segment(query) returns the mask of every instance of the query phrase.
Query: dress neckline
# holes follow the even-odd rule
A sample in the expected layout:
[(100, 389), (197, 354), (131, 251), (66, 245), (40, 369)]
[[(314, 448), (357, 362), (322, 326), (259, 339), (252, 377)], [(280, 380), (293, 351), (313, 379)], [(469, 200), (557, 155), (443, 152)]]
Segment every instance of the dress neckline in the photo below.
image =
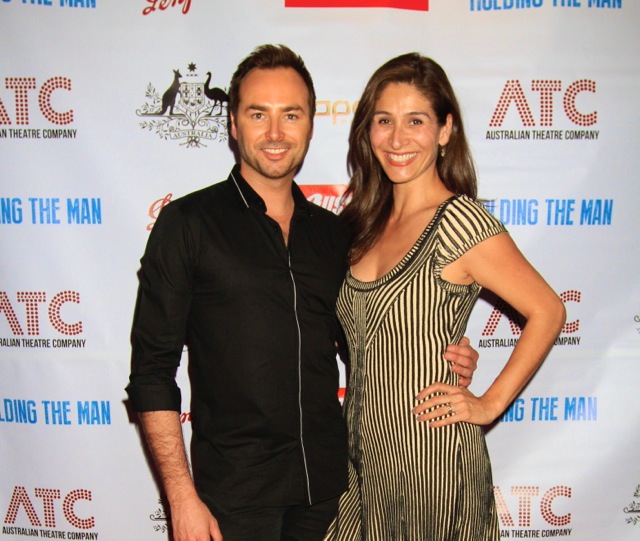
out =
[(346, 284), (357, 290), (370, 290), (375, 289), (392, 280), (399, 275), (404, 268), (410, 263), (414, 255), (436, 226), (442, 215), (446, 206), (453, 200), (460, 196), (455, 194), (439, 204), (433, 216), (413, 245), (397, 264), (385, 274), (374, 280), (370, 281), (363, 281), (355, 277), (351, 271), (351, 266), (349, 266), (345, 280)]

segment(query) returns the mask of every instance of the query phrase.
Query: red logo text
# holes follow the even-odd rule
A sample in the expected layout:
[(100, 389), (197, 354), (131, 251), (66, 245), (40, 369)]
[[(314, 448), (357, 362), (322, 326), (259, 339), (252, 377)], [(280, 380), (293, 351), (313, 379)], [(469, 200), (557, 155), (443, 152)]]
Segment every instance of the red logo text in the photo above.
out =
[[(4, 315), (14, 336), (24, 335), (23, 325), (26, 319), (27, 336), (36, 336), (40, 335), (40, 304), (47, 304), (47, 294), (43, 292), (16, 292), (16, 302), (25, 305), (21, 311), (24, 315), (22, 326), (7, 293), (0, 291), (0, 313)], [(72, 336), (80, 334), (83, 329), (82, 321), (70, 323), (63, 320), (62, 313), (62, 307), (67, 303), (80, 304), (80, 294), (73, 291), (63, 291), (54, 295), (47, 307), (48, 321), (56, 331), (64, 335)]]
[[(540, 115), (539, 126), (553, 126), (554, 120), (554, 94), (562, 93), (563, 110), (566, 116), (573, 124), (581, 126), (591, 126), (597, 123), (597, 111), (585, 112), (579, 110), (577, 102), (579, 94), (585, 92), (596, 93), (596, 82), (585, 78), (571, 83), (563, 93), (561, 80), (533, 80), (531, 84), (531, 91), (539, 93)], [(514, 105), (524, 126), (537, 126), (527, 98), (519, 80), (508, 80), (504, 87), (490, 122), (490, 127), (501, 127), (511, 105)]]
[[(558, 514), (553, 510), (554, 503), (559, 497), (572, 498), (572, 488), (564, 486), (552, 487), (544, 493), (538, 502), (534, 501), (540, 496), (540, 486), (512, 486), (511, 491), (511, 496), (517, 497), (518, 502), (517, 509), (517, 527), (531, 527), (532, 507), (537, 503), (541, 516), (546, 523), (553, 526), (567, 526), (571, 521), (571, 513)], [(510, 509), (500, 487), (494, 485), (494, 494), (500, 523), (504, 526), (511, 527), (516, 526), (514, 515)]]
[(95, 528), (95, 520), (93, 516), (85, 518), (79, 517), (75, 510), (75, 504), (81, 500), (92, 501), (92, 491), (81, 489), (73, 490), (62, 498), (62, 491), (55, 489), (35, 488), (33, 497), (42, 501), (36, 506), (41, 510), (39, 514), (25, 487), (21, 486), (15, 486), (13, 492), (5, 518), (5, 524), (14, 524), (20, 509), (22, 508), (32, 526), (43, 526), (40, 516), (44, 518), (44, 526), (51, 528), (56, 528), (57, 509), (56, 501), (62, 500), (62, 513), (69, 524), (76, 528), (85, 530)]
[[(43, 116), (50, 122), (57, 125), (66, 125), (73, 122), (75, 112), (71, 109), (64, 112), (56, 111), (52, 103), (52, 96), (56, 90), (64, 90), (71, 91), (71, 79), (64, 77), (51, 77), (40, 86), (37, 99), (38, 107)], [(5, 82), (5, 88), (13, 92), (13, 101), (15, 113), (14, 123), (18, 125), (30, 125), (30, 99), (31, 91), (37, 90), (38, 86), (35, 77), (6, 77)], [(11, 125), (12, 122), (0, 95), (0, 125)]]

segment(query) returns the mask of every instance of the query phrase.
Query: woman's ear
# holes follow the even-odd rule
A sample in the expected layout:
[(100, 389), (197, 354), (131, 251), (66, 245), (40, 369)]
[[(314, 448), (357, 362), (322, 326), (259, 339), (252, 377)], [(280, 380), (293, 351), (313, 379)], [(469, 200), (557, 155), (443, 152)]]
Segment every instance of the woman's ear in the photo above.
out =
[(452, 129), (453, 122), (452, 115), (448, 114), (445, 121), (444, 125), (441, 127), (439, 139), (439, 145), (442, 147), (446, 145), (449, 141)]

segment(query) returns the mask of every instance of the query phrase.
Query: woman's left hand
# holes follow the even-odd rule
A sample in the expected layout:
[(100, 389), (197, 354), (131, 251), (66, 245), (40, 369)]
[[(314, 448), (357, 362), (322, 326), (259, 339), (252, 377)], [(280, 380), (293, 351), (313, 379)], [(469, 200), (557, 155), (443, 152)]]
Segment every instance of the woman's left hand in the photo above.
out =
[(466, 388), (439, 383), (434, 383), (423, 389), (416, 397), (416, 401), (425, 400), (411, 410), (419, 422), (429, 422), (429, 426), (435, 428), (453, 424), (462, 421), (478, 425), (487, 425), (494, 421), (497, 416), (488, 400), (482, 397), (477, 397)]

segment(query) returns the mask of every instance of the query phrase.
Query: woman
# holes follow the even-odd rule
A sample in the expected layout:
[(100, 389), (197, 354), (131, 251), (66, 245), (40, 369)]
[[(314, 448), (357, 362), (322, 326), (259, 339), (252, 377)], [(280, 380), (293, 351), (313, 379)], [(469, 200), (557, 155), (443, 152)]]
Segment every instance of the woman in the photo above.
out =
[[(341, 499), (340, 511), (328, 537), (341, 540), (466, 541), (498, 541), (499, 535), (489, 459), (481, 426), (493, 422), (514, 400), (543, 361), (565, 321), (564, 304), (518, 250), (502, 224), (476, 202), (476, 178), (455, 95), (441, 66), (413, 52), (388, 61), (373, 74), (363, 93), (351, 128), (348, 160), (352, 177), (347, 194), (353, 199), (342, 214), (354, 232), (350, 269), (338, 299), (338, 314), (348, 339), (351, 367), (345, 411), (350, 433), (350, 489)], [(528, 320), (516, 348), (494, 383), (481, 397), (460, 386), (441, 355), (447, 343), (456, 343), (462, 337), (472, 308), (482, 287), (489, 288)]]

